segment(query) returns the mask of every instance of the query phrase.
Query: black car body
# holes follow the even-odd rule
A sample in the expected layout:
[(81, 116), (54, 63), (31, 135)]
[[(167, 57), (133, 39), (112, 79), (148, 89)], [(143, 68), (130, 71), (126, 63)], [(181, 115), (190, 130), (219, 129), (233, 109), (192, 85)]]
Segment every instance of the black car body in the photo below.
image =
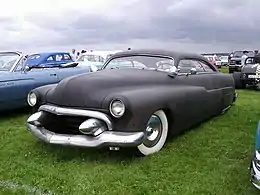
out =
[[(240, 72), (242, 67), (241, 62), (243, 54), (243, 51), (236, 51), (232, 53), (232, 56), (229, 61), (229, 73), (238, 72)], [(248, 54), (246, 54), (250, 57), (253, 57), (254, 55), (254, 51), (248, 51)]]
[(235, 80), (235, 84), (237, 89), (242, 89), (246, 88), (247, 85), (250, 85), (258, 88), (258, 86), (260, 82), (260, 55), (258, 54), (253, 57), (248, 57), (245, 61), (245, 65), (241, 67), (241, 72), (237, 72), (233, 73), (234, 78)]
[(28, 128), (38, 138), (48, 143), (89, 147), (97, 147), (106, 146), (112, 149), (128, 146), (136, 146), (141, 154), (146, 155), (159, 151), (163, 146), (168, 135), (173, 135), (220, 114), (229, 108), (235, 100), (236, 96), (233, 76), (221, 73), (201, 55), (157, 50), (132, 50), (115, 54), (107, 60), (99, 72), (83, 74), (65, 79), (56, 85), (50, 85), (34, 89), (28, 95), (28, 101), (38, 99), (33, 107), (36, 113), (32, 114), (27, 121)]

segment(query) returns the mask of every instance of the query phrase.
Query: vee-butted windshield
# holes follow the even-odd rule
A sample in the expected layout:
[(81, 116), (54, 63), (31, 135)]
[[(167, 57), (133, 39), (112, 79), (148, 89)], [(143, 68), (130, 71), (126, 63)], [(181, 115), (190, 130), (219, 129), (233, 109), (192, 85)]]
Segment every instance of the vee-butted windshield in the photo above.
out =
[(21, 56), (15, 53), (0, 53), (0, 71), (10, 71), (20, 57)]
[(104, 69), (123, 68), (138, 68), (151, 69), (155, 69), (163, 71), (169, 71), (172, 66), (173, 68), (174, 64), (174, 59), (173, 59), (169, 57), (162, 57), (146, 55), (133, 55), (131, 56), (115, 58), (109, 61), (103, 68)]

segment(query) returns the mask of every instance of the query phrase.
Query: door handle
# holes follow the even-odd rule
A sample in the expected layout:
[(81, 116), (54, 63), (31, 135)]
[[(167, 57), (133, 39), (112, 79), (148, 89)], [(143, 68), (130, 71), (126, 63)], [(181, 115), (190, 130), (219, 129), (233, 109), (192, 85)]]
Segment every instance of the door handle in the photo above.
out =
[(50, 76), (57, 76), (55, 72), (54, 74), (50, 74)]

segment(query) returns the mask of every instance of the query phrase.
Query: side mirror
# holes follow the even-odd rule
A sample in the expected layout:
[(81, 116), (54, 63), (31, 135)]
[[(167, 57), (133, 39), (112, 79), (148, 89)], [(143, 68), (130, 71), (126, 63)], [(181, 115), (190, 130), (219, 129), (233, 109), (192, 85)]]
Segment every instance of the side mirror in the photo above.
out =
[(169, 69), (168, 76), (173, 78), (177, 76), (179, 71), (180, 70), (175, 67), (177, 66), (173, 66)]
[(95, 72), (98, 71), (98, 67), (94, 65), (90, 65), (90, 70), (91, 72)]
[(192, 75), (197, 74), (197, 69), (195, 68), (191, 68), (188, 74), (186, 75)]
[(27, 72), (31, 70), (32, 69), (28, 66), (25, 66), (24, 69), (25, 72)]

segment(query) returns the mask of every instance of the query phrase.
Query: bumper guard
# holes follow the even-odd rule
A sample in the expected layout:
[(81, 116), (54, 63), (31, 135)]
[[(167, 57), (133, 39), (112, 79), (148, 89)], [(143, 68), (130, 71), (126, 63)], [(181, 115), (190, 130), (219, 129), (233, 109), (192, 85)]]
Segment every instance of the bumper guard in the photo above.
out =
[[(28, 118), (27, 123), (28, 130), (36, 137), (41, 140), (47, 143), (54, 144), (75, 146), (86, 147), (102, 147), (106, 146), (113, 147), (124, 147), (137, 146), (143, 143), (144, 138), (145, 134), (144, 132), (128, 132), (114, 131), (110, 128), (112, 127), (109, 118), (104, 118), (107, 120), (103, 120), (107, 124), (109, 124), (108, 129), (103, 129), (101, 132), (99, 126), (95, 127), (93, 125), (98, 123), (92, 123), (92, 126), (88, 126), (83, 129), (87, 135), (58, 134), (50, 131), (42, 126), (38, 120), (41, 116), (43, 111), (40, 110), (48, 111), (52, 109), (52, 112), (59, 111), (58, 115), (63, 113), (67, 114), (69, 110), (66, 110), (66, 108), (60, 108), (52, 106), (54, 107), (40, 107), (38, 112), (35, 113)], [(96, 121), (96, 118), (91, 118), (92, 121)], [(74, 113), (76, 116), (76, 109), (73, 109)], [(79, 110), (81, 114), (84, 114), (82, 110)], [(97, 130), (93, 131), (94, 127)], [(96, 135), (95, 132), (100, 132)], [(88, 114), (92, 112), (87, 112)], [(105, 116), (104, 114), (100, 116)], [(92, 115), (88, 117), (93, 117)], [(85, 123), (86, 121), (81, 124)], [(97, 114), (97, 112), (94, 113)], [(80, 126), (79, 129), (80, 132)]]

